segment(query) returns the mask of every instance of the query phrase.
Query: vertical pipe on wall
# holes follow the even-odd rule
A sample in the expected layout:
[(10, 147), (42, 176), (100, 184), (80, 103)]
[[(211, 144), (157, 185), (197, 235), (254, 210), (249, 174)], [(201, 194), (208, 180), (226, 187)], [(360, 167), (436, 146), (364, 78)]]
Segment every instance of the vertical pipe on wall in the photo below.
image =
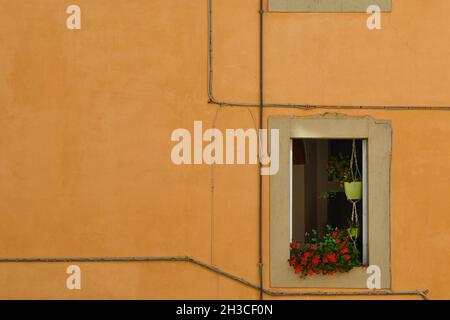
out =
[[(262, 167), (261, 158), (260, 159), (259, 186), (259, 267), (260, 289), (260, 300), (263, 300), (264, 289), (263, 284), (263, 189), (263, 184), (261, 168)], [(263, 117), (264, 95), (264, 86), (263, 77), (264, 73), (263, 66), (263, 50), (264, 40), (263, 36), (264, 26), (264, 0), (260, 0), (260, 58), (260, 97), (260, 104), (259, 108), (260, 112), (259, 119), (260, 121), (259, 126), (263, 130)], [(261, 142), (262, 131), (261, 129), (259, 137)], [(262, 157), (262, 150), (260, 150), (260, 157)]]

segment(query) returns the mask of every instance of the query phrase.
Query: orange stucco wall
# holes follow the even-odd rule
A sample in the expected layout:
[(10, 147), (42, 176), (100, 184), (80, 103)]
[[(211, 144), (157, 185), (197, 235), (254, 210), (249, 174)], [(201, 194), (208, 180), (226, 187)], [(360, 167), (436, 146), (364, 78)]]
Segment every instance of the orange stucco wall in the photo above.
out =
[[(175, 166), (170, 159), (172, 129), (192, 127), (194, 119), (210, 127), (217, 112), (217, 128), (251, 128), (258, 119), (258, 109), (218, 107), (207, 103), (207, 47), (206, 0), (108, 0), (40, 1), (0, 0), (0, 257), (154, 256), (191, 256), (254, 282), (258, 283), (258, 167), (253, 165), (209, 167), (205, 165)], [(318, 104), (405, 105), (450, 105), (450, 31), (449, 24), (450, 0), (393, 0), (393, 12), (382, 16), (383, 30), (368, 31), (365, 14), (266, 14), (265, 78), (267, 102), (290, 102)], [(450, 260), (450, 201), (448, 195), (450, 179), (450, 112), (424, 111), (341, 111), (349, 115), (365, 115), (392, 120), (393, 133), (392, 192), (392, 290), (430, 289), (430, 299), (449, 298)], [(193, 265), (184, 263), (80, 263), (82, 271), (82, 290), (66, 290), (66, 264), (15, 264), (0, 264), (0, 298), (236, 298), (257, 299), (258, 292)], [(214, 0), (214, 92), (220, 100), (258, 102), (258, 0)], [(264, 177), (264, 240), (265, 284), (269, 283), (269, 179)], [(66, 27), (66, 6), (77, 3), (82, 9), (82, 30), (69, 32)], [(271, 109), (266, 112), (265, 124), (270, 115), (309, 115), (325, 111)], [(213, 200), (210, 193), (212, 182), (215, 186)]]

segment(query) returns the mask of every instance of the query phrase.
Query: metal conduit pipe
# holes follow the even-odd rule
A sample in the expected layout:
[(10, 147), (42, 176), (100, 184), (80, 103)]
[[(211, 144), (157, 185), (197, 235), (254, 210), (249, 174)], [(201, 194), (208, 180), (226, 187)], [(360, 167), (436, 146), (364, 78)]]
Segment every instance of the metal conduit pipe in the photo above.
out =
[[(123, 262), (185, 262), (193, 264), (223, 276), (253, 289), (261, 291), (261, 287), (235, 275), (222, 270), (216, 267), (202, 262), (196, 259), (189, 257), (79, 257), (77, 258), (0, 258), (0, 263), (87, 263)], [(300, 296), (420, 296), (423, 300), (428, 300), (428, 290), (422, 291), (352, 291), (331, 291), (327, 292), (323, 291), (306, 292), (287, 292), (262, 289), (263, 293), (268, 295), (277, 297)]]
[[(263, 284), (263, 192), (262, 165), (262, 153), (261, 142), (260, 145), (260, 157), (259, 192), (259, 267), (260, 289), (260, 300), (263, 300), (264, 287)], [(260, 56), (259, 58), (260, 62), (260, 73), (259, 77), (260, 81), (260, 87), (259, 128), (263, 130), (263, 121), (264, 115), (263, 111), (264, 107), (264, 67), (263, 58), (264, 49), (263, 51), (264, 41), (264, 0), (260, 0), (260, 50), (259, 48)], [(260, 141), (262, 141), (262, 130), (260, 130)]]
[[(360, 109), (375, 110), (404, 111), (420, 110), (435, 111), (450, 111), (450, 106), (378, 106), (356, 105), (331, 105), (309, 104), (283, 103), (263, 103), (263, 108), (288, 108), (309, 110), (312, 109), (331, 109), (356, 110)], [(213, 65), (214, 58), (213, 51), (213, 13), (212, 6), (213, 0), (208, 0), (208, 103), (222, 106), (233, 107), (261, 107), (261, 103), (235, 102), (222, 101), (215, 98), (213, 91), (213, 74), (214, 76)]]

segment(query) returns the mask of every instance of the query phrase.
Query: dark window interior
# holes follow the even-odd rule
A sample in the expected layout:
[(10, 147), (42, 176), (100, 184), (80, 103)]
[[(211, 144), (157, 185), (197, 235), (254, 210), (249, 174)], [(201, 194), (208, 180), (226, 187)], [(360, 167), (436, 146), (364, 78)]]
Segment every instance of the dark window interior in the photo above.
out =
[[(346, 229), (348, 225), (348, 221), (351, 217), (352, 205), (347, 199), (343, 189), (338, 183), (329, 180), (327, 169), (329, 160), (340, 153), (350, 156), (352, 151), (352, 139), (294, 139), (293, 143), (292, 208), (293, 212), (292, 217), (292, 240), (303, 242), (305, 232), (311, 233), (312, 228), (318, 231), (319, 236), (323, 235), (326, 225)], [(360, 172), (362, 172), (362, 140), (356, 140), (357, 155)], [(337, 190), (336, 196), (326, 199), (321, 198), (321, 194), (330, 190)], [(357, 205), (358, 215), (361, 229), (362, 227), (362, 201), (359, 201)], [(357, 244), (359, 249), (362, 253), (362, 231), (360, 233)]]

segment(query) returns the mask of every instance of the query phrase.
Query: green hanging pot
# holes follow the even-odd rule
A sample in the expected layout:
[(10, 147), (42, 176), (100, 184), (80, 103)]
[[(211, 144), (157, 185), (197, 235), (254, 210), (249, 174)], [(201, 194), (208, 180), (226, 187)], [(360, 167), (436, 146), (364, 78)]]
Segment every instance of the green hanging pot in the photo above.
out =
[(350, 227), (348, 228), (347, 229), (348, 235), (352, 238), (356, 238), (358, 236), (359, 232), (359, 228), (357, 227)]
[(346, 194), (348, 200), (361, 200), (362, 196), (362, 182), (345, 182), (344, 185), (345, 194)]

